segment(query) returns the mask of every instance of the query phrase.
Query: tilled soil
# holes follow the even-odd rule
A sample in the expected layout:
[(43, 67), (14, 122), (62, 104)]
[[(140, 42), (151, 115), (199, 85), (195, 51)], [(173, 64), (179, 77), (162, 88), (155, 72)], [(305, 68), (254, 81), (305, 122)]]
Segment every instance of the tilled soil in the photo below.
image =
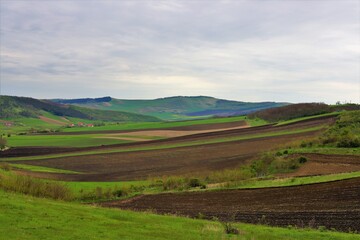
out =
[(284, 177), (296, 177), (316, 175), (334, 174), (347, 172), (360, 171), (360, 155), (346, 155), (324, 154), (306, 153), (304, 154), (300, 154), (292, 155), (291, 158), (296, 158), (300, 156), (304, 156), (309, 160), (296, 171), (291, 173), (279, 174), (279, 176)]
[(202, 192), (170, 193), (151, 195), (144, 195), (128, 200), (107, 202), (101, 204), (102, 206), (134, 210), (139, 211), (151, 211), (162, 214), (174, 214), (192, 217), (196, 217), (200, 214), (211, 220), (214, 217), (224, 221), (239, 221), (241, 222), (267, 224), (275, 226), (282, 226), (315, 227), (324, 226), (329, 229), (334, 228), (341, 231), (360, 231), (360, 178), (300, 186), (287, 187), (235, 190), (210, 191)]
[(280, 136), (259, 138), (239, 141), (184, 147), (156, 150), (125, 152), (102, 154), (67, 157), (39, 160), (13, 161), (13, 163), (19, 163), (63, 169), (86, 173), (84, 174), (60, 174), (36, 173), (36, 177), (52, 178), (64, 180), (91, 181), (105, 181), (126, 180), (145, 179), (151, 176), (176, 175), (183, 174), (194, 174), (202, 172), (217, 170), (234, 167), (246, 163), (260, 153), (291, 141), (302, 139), (311, 135), (316, 134), (316, 132), (307, 132), (303, 133)]
[[(117, 148), (117, 149), (126, 148), (157, 145), (159, 144), (176, 143), (199, 140), (199, 141), (209, 139), (218, 138), (222, 138), (238, 136), (254, 134), (260, 134), (279, 131), (295, 130), (302, 128), (307, 128), (330, 124), (335, 121), (335, 117), (331, 116), (327, 116), (319, 118), (312, 119), (281, 126), (266, 125), (257, 127), (230, 129), (232, 130), (213, 131), (209, 130), (209, 132), (194, 134), (190, 135), (157, 140), (142, 142), (119, 144), (102, 146), (86, 147), (81, 148), (77, 147), (70, 148), (66, 147), (15, 147), (5, 151), (0, 151), (0, 158), (11, 157), (31, 156), (44, 155), (59, 153), (72, 152), (96, 150), (101, 150)], [(204, 128), (196, 125), (194, 126), (171, 128), (172, 130), (176, 129), (184, 131), (187, 129), (192, 131), (198, 127), (199, 131)], [(242, 122), (236, 122), (238, 126), (242, 126), (246, 123)], [(224, 124), (214, 124), (218, 127), (223, 128)], [(107, 131), (107, 133), (116, 133), (119, 131)], [(79, 133), (70, 133), (74, 135), (79, 134), (84, 134), (84, 132)], [(125, 131), (121, 131), (122, 133), (126, 133)], [(64, 135), (68, 133), (60, 133)], [(236, 125), (230, 125), (234, 127)]]

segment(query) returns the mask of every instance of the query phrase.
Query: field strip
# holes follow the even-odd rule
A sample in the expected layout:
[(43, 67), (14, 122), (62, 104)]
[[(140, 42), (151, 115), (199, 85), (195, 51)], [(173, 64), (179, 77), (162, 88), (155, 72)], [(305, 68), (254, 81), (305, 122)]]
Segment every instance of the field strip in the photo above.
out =
[(237, 186), (227, 188), (217, 187), (211, 188), (211, 184), (209, 187), (209, 190), (237, 189), (251, 189), (258, 188), (281, 187), (286, 187), (304, 185), (320, 183), (336, 181), (360, 177), (360, 171), (355, 171), (357, 172), (344, 173), (332, 174), (315, 176), (297, 177), (283, 178), (264, 180), (254, 180), (244, 181)]
[(315, 127), (295, 130), (291, 131), (283, 131), (267, 133), (250, 135), (239, 136), (224, 138), (220, 138), (204, 140), (192, 141), (181, 143), (154, 146), (133, 148), (129, 149), (113, 149), (92, 151), (82, 152), (76, 152), (63, 154), (59, 154), (39, 156), (24, 157), (8, 158), (2, 158), (0, 161), (30, 160), (39, 160), (53, 158), (57, 158), (75, 156), (91, 155), (100, 154), (116, 153), (125, 152), (144, 151), (166, 149), (193, 146), (210, 144), (231, 142), (236, 141), (253, 139), (267, 137), (274, 137), (278, 136), (295, 134), (300, 133), (311, 132), (319, 130), (323, 128), (323, 126), (319, 126)]
[(80, 174), (80, 172), (79, 172), (68, 170), (53, 168), (39, 166), (23, 164), (10, 164), (10, 166), (19, 169), (26, 170), (34, 172), (39, 172), (56, 173), (74, 174)]

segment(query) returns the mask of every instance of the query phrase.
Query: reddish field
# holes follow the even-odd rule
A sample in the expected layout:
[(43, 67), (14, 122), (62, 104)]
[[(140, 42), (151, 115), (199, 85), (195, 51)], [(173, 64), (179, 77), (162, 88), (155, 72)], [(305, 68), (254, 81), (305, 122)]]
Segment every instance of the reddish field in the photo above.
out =
[(207, 218), (211, 218), (216, 217), (222, 220), (237, 221), (251, 223), (267, 224), (277, 226), (284, 226), (315, 227), (324, 226), (329, 229), (334, 228), (341, 231), (347, 231), (352, 230), (360, 231), (360, 178), (309, 185), (290, 187), (254, 189), (177, 193), (171, 193), (152, 195), (142, 195), (129, 200), (121, 201), (114, 201), (100, 204), (106, 207), (112, 207), (142, 211), (148, 210), (163, 214), (173, 214), (196, 217), (201, 213)]

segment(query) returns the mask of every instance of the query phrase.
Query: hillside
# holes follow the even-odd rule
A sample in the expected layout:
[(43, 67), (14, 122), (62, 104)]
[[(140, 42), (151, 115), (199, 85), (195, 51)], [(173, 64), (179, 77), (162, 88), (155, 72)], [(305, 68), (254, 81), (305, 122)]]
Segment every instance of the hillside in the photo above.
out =
[(196, 118), (210, 116), (224, 116), (245, 115), (255, 111), (287, 105), (289, 103), (265, 102), (260, 102), (256, 103), (225, 100), (211, 97), (201, 96), (191, 97), (178, 96), (174, 97), (162, 98), (151, 100), (127, 100), (108, 97), (99, 98), (71, 99), (57, 99), (51, 100), (57, 103), (70, 104), (89, 108), (106, 110), (123, 111), (153, 116), (167, 120)]
[(3, 119), (26, 118), (38, 118), (42, 116), (48, 116), (67, 117), (88, 120), (101, 121), (140, 122), (158, 121), (160, 120), (154, 117), (131, 113), (116, 111), (107, 111), (84, 108), (76, 106), (66, 105), (46, 100), (40, 100), (32, 98), (9, 96), (0, 96), (0, 118)]
[(356, 104), (349, 104), (329, 105), (322, 103), (301, 103), (297, 104), (294, 104), (277, 108), (266, 109), (255, 112), (248, 115), (249, 118), (260, 118), (270, 122), (284, 121), (293, 119), (298, 118), (311, 116), (315, 115), (328, 113), (345, 110), (349, 111), (354, 110), (360, 110), (360, 105)]

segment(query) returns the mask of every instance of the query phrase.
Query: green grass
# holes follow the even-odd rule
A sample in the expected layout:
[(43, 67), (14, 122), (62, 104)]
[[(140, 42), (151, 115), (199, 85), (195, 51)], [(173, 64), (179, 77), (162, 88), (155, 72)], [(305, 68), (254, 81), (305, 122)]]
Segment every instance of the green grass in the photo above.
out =
[(339, 112), (330, 112), (332, 113), (328, 113), (317, 115), (304, 117), (298, 118), (293, 119), (285, 121), (281, 121), (276, 124), (278, 126), (284, 125), (297, 122), (304, 121), (302, 120), (314, 119), (326, 116), (336, 116), (340, 114)]
[(293, 186), (310, 184), (326, 182), (334, 181), (339, 180), (343, 180), (353, 178), (360, 177), (360, 171), (356, 171), (358, 172), (345, 173), (317, 176), (301, 177), (283, 178), (267, 180), (253, 180), (245, 181), (241, 183), (237, 186), (232, 187), (238, 189), (256, 188), (279, 187)]
[[(66, 128), (62, 130), (65, 132), (70, 132), (93, 131), (103, 131), (126, 130), (136, 130), (151, 129), (168, 128), (186, 126), (206, 124), (222, 123), (240, 121), (245, 120), (245, 116), (240, 116), (238, 117), (214, 118), (205, 119), (197, 120), (182, 121), (170, 122), (149, 122), (129, 123), (109, 124), (102, 126), (91, 128)], [(259, 120), (250, 120), (248, 121), (259, 124)]]
[(69, 147), (80, 147), (95, 146), (115, 144), (133, 142), (128, 140), (115, 139), (111, 138), (102, 138), (107, 136), (103, 134), (85, 134), (83, 135), (15, 135), (8, 138), (7, 137), (8, 145), (12, 147), (29, 146), (46, 146)]
[(349, 155), (360, 155), (360, 148), (347, 148), (327, 147), (317, 147), (309, 148), (311, 147), (306, 147), (304, 148), (288, 149), (289, 153), (310, 153), (329, 154)]
[(11, 167), (13, 167), (30, 171), (37, 172), (41, 172), (58, 173), (65, 173), (74, 174), (78, 174), (79, 172), (68, 170), (59, 169), (46, 167), (38, 166), (23, 164), (10, 164)]
[(19, 157), (13, 158), (4, 158), (0, 159), (0, 161), (30, 160), (36, 160), (61, 157), (78, 156), (89, 155), (110, 153), (125, 152), (141, 151), (154, 150), (167, 149), (181, 147), (193, 146), (211, 144), (229, 142), (243, 140), (253, 139), (265, 137), (269, 137), (286, 135), (293, 134), (308, 132), (319, 130), (323, 127), (322, 126), (314, 127), (310, 128), (300, 129), (289, 131), (288, 130), (284, 131), (273, 132), (267, 133), (248, 135), (231, 137), (225, 138), (219, 138), (204, 140), (184, 142), (182, 143), (159, 145), (142, 147), (138, 147), (123, 149), (112, 149), (91, 151), (56, 154), (41, 156)]
[(203, 220), (197, 220), (180, 217), (168, 216), (161, 216), (148, 213), (138, 213), (114, 209), (106, 209), (87, 205), (42, 199), (11, 193), (6, 193), (0, 190), (0, 236), (4, 239), (24, 240), (37, 239), (132, 239), (227, 239), (255, 239), (259, 240), (264, 239), (270, 240), (274, 239), (279, 240), (303, 239), (326, 240), (346, 239), (350, 240), (359, 238), (359, 235), (327, 231), (323, 232), (312, 230), (302, 230), (270, 227), (257, 225), (241, 224), (234, 225), (241, 230), (242, 235), (226, 235), (220, 223)]
[(96, 189), (97, 187), (106, 188), (113, 188), (118, 187), (118, 188), (134, 186), (136, 187), (141, 186), (149, 186), (150, 182), (148, 181), (143, 180), (141, 181), (132, 181), (112, 182), (64, 182), (74, 193), (79, 192), (82, 190), (86, 191), (90, 191)]

